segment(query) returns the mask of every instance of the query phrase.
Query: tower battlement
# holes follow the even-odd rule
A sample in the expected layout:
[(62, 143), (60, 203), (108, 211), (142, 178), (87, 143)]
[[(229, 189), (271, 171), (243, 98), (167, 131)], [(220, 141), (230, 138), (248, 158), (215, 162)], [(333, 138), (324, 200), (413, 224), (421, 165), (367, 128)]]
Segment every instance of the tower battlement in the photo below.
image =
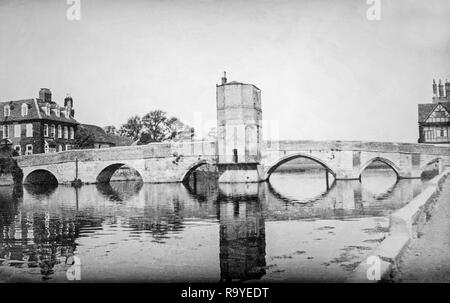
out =
[(446, 84), (443, 84), (441, 79), (438, 80), (438, 84), (437, 84), (435, 79), (433, 79), (432, 90), (433, 88), (433, 103), (444, 102), (450, 102), (450, 83), (446, 78), (445, 83)]

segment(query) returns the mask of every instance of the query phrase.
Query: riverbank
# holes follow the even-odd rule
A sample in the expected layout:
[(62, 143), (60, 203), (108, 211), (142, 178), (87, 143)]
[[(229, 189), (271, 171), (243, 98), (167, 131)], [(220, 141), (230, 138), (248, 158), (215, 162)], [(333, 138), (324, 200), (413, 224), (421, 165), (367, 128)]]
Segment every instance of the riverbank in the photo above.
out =
[(450, 187), (450, 178), (448, 178), (443, 185), (443, 188), (437, 199), (431, 218), (419, 235), (419, 238), (413, 241), (405, 252), (400, 260), (398, 267), (393, 273), (392, 282), (450, 282)]
[[(450, 175), (450, 171), (445, 171), (428, 182), (427, 188), (419, 195), (403, 207), (390, 215), (389, 233), (376, 249), (368, 254), (365, 260), (361, 262), (348, 278), (346, 282), (365, 282), (392, 281), (395, 274), (399, 269), (400, 260), (405, 256), (405, 253), (413, 242), (422, 236), (429, 220), (435, 212), (435, 208), (439, 201), (448, 201), (447, 190), (449, 190), (448, 176)], [(419, 264), (419, 268), (426, 268), (425, 264)], [(433, 238), (428, 241), (438, 245)], [(378, 272), (375, 278), (374, 272)]]

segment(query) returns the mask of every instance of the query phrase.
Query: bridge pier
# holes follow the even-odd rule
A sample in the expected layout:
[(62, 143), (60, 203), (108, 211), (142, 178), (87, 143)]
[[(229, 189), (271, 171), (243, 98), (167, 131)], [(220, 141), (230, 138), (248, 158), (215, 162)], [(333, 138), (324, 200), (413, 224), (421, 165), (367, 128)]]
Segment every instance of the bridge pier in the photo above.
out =
[(253, 183), (262, 182), (263, 180), (262, 178), (263, 170), (261, 165), (256, 163), (233, 163), (229, 164), (218, 164), (219, 178), (218, 183)]

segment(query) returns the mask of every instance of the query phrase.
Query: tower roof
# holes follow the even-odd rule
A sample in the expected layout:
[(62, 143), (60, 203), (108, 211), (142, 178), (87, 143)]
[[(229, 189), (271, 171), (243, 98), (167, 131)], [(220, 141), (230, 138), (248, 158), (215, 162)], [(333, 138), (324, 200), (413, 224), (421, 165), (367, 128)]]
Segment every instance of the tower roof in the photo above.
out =
[(256, 85), (252, 84), (246, 83), (235, 81), (231, 81), (226, 83), (218, 85), (217, 86), (235, 85), (250, 85), (254, 87), (258, 90), (260, 90)]

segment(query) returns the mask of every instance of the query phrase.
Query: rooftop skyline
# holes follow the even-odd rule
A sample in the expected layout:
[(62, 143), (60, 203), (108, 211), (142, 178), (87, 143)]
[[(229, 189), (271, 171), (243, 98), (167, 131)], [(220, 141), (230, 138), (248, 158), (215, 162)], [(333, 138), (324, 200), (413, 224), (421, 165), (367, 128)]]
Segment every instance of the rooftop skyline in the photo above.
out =
[(192, 125), (201, 114), (203, 121), (216, 119), (215, 84), (219, 84), (223, 71), (227, 71), (228, 80), (255, 84), (262, 92), (263, 119), (278, 122), (281, 139), (350, 140), (416, 142), (418, 137), (417, 118), (417, 104), (432, 102), (432, 79), (450, 79), (450, 3), (444, 0), (418, 1), (395, 1), (381, 0), (381, 21), (369, 21), (366, 15), (370, 5), (361, 0), (341, 1), (227, 1), (210, 0), (188, 1), (91, 1), (81, 0), (81, 20), (69, 21), (66, 13), (70, 5), (65, 1), (54, 0), (36, 1), (26, 0), (18, 1), (0, 0), (0, 101), (37, 98), (40, 87), (50, 88), (55, 102), (62, 104), (67, 92), (73, 96), (77, 120), (82, 123), (119, 126), (134, 114), (143, 115), (150, 110), (161, 109)]

